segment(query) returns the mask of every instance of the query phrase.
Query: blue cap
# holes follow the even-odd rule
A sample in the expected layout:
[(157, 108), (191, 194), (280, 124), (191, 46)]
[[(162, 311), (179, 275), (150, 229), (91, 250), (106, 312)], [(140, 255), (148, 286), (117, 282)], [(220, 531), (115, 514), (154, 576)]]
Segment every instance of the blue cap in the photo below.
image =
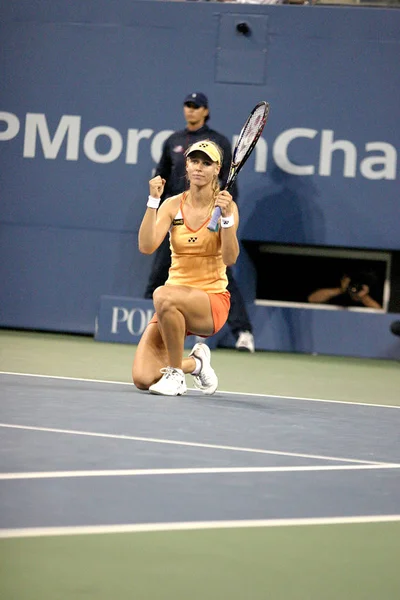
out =
[(208, 100), (205, 94), (204, 94), (200, 92), (193, 92), (185, 97), (183, 104), (192, 103), (198, 106), (199, 107), (203, 107), (208, 108)]

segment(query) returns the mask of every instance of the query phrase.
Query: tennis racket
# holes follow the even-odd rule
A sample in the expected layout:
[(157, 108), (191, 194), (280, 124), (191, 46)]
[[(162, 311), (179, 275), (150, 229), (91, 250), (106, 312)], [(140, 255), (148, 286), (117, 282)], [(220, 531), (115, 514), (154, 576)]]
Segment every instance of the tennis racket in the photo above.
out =
[[(235, 181), (238, 174), (254, 149), (267, 121), (270, 105), (266, 101), (262, 101), (254, 107), (249, 116), (241, 131), (234, 149), (228, 178), (225, 188), (228, 192)], [(209, 230), (214, 231), (218, 230), (218, 221), (222, 214), (220, 207), (215, 207), (210, 222), (207, 226)]]

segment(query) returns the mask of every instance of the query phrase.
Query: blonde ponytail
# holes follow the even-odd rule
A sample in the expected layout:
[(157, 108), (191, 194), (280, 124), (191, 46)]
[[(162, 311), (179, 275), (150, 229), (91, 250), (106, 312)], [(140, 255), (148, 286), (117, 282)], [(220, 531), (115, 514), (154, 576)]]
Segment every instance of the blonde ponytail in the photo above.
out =
[(220, 192), (220, 188), (218, 175), (217, 177), (216, 175), (212, 183), (213, 196), (213, 200), (215, 200)]

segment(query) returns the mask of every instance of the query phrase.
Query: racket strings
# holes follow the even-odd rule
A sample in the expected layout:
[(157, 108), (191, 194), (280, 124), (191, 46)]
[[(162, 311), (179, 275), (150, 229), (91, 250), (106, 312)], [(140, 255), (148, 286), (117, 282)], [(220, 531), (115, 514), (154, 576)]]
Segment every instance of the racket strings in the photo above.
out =
[(236, 151), (235, 162), (240, 162), (246, 154), (248, 150), (260, 133), (260, 127), (265, 121), (266, 116), (265, 114), (266, 110), (264, 104), (256, 109), (249, 120), (244, 127), (240, 135)]

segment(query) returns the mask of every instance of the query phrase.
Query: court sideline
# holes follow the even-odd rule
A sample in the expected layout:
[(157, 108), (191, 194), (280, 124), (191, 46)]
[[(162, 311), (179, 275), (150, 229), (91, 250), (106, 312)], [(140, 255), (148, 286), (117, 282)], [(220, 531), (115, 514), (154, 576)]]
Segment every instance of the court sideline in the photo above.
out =
[[(257, 352), (252, 355), (231, 350), (219, 349), (212, 353), (214, 367), (219, 377), (219, 389), (247, 393), (257, 393), (287, 397), (331, 399), (341, 401), (400, 405), (400, 362), (387, 360), (263, 352)], [(92, 337), (22, 331), (0, 330), (0, 370), (21, 373), (31, 373), (131, 383), (131, 367), (135, 346), (130, 345), (95, 342)]]

